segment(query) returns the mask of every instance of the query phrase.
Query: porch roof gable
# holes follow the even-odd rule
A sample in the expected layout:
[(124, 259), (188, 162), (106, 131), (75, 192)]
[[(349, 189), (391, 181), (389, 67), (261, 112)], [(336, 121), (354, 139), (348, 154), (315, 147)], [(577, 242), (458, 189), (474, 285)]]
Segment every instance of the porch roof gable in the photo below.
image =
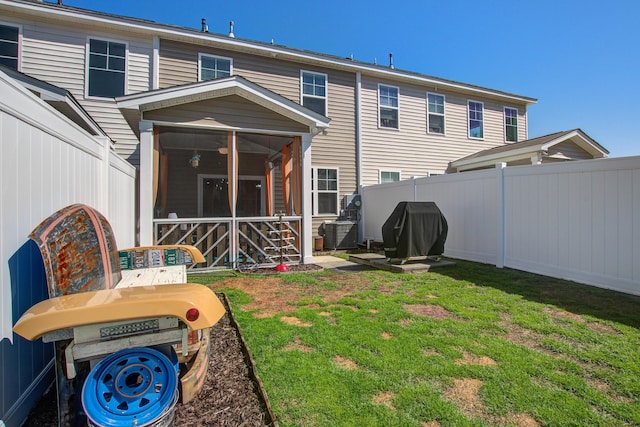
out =
[(572, 130), (559, 132), (515, 143), (513, 143), (481, 151), (454, 161), (450, 163), (451, 168), (455, 169), (459, 172), (467, 170), (490, 166), (500, 162), (510, 162), (518, 160), (528, 159), (533, 155), (539, 153), (545, 156), (548, 150), (552, 147), (564, 142), (569, 141), (588, 153), (595, 158), (607, 157), (609, 151), (590, 137), (580, 129), (574, 129)]
[(116, 98), (117, 107), (123, 110), (136, 110), (141, 112), (155, 110), (215, 98), (236, 95), (288, 118), (309, 127), (312, 134), (320, 133), (329, 127), (330, 119), (240, 76), (236, 75), (224, 78), (204, 81), (128, 95)]

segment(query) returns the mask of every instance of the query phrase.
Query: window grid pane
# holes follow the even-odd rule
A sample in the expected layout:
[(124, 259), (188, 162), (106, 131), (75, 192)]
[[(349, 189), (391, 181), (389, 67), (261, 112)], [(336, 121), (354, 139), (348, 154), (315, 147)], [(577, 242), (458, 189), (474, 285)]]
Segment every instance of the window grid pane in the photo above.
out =
[(468, 101), (469, 117), (469, 137), (474, 138), (483, 138), (483, 104), (479, 102)]
[(398, 96), (398, 88), (383, 85), (379, 85), (379, 126), (381, 127), (398, 129), (398, 107), (399, 103)]
[(317, 168), (315, 171), (314, 178), (312, 181), (312, 187), (314, 193), (317, 193), (317, 212), (315, 204), (313, 206), (314, 210), (314, 214), (328, 214), (337, 215), (338, 211), (337, 196), (338, 196), (337, 173), (338, 173), (337, 169)]
[(201, 58), (201, 66), (200, 75), (202, 81), (216, 79), (231, 76), (231, 60), (223, 58), (202, 55)]
[(326, 116), (326, 95), (327, 91), (326, 86), (326, 75), (307, 72), (302, 72), (302, 104), (313, 111)]
[(380, 179), (381, 183), (396, 182), (400, 181), (400, 172), (382, 171), (381, 170), (381, 175)]
[(511, 108), (505, 108), (505, 131), (506, 141), (511, 142), (517, 142), (518, 140), (517, 134), (518, 134), (517, 122), (517, 118), (518, 110)]
[(89, 41), (89, 71), (88, 96), (107, 97), (114, 97), (124, 95), (125, 91), (126, 49), (126, 44), (120, 43), (93, 39)]
[(17, 70), (19, 49), (18, 47), (19, 29), (16, 27), (11, 27), (3, 25), (0, 25), (0, 64), (1, 64)]
[(428, 118), (427, 116), (428, 124), (428, 133), (434, 133), (443, 134), (445, 133), (444, 122), (444, 117), (445, 113), (444, 106), (444, 96), (442, 95), (433, 94), (429, 93), (427, 96), (428, 112)]

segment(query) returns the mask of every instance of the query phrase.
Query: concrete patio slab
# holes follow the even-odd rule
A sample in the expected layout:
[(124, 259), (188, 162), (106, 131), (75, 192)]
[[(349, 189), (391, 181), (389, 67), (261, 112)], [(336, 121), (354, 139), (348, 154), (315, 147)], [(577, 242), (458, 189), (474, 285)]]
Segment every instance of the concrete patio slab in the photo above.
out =
[(356, 263), (370, 266), (379, 269), (400, 273), (405, 273), (414, 274), (427, 272), (439, 268), (456, 266), (455, 262), (444, 260), (420, 259), (407, 261), (405, 264), (400, 264), (398, 260), (394, 263), (389, 262), (384, 255), (373, 253), (364, 253), (360, 254), (353, 254), (349, 256), (349, 261)]

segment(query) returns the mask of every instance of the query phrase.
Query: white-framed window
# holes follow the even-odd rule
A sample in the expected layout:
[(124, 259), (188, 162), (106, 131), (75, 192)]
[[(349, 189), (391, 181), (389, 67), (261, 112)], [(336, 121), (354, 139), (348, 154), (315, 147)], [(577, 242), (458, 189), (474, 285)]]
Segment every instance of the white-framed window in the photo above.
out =
[(445, 134), (445, 96), (441, 94), (427, 93), (427, 129), (428, 133), (441, 134)]
[(468, 134), (469, 138), (476, 139), (484, 139), (484, 104), (483, 102), (468, 100)]
[(326, 167), (314, 167), (312, 173), (312, 206), (313, 215), (338, 215), (339, 204), (338, 201), (338, 169)]
[(504, 108), (505, 130), (505, 138), (506, 142), (518, 142), (518, 109), (507, 107)]
[(378, 89), (379, 123), (379, 127), (397, 129), (399, 128), (399, 89), (398, 87), (379, 84)]
[(20, 38), (21, 28), (17, 26), (7, 25), (0, 23), (0, 64), (17, 70), (19, 69), (20, 49)]
[(401, 171), (397, 170), (380, 170), (379, 173), (379, 183), (382, 183), (397, 182), (401, 180)]
[(127, 43), (89, 38), (87, 45), (87, 72), (86, 95), (90, 97), (96, 97), (111, 98), (124, 95), (126, 92), (126, 81)]
[(200, 53), (198, 59), (198, 80), (200, 81), (216, 79), (231, 76), (233, 73), (233, 62), (232, 58), (204, 54)]
[(327, 116), (327, 86), (328, 78), (327, 74), (313, 72), (301, 70), (301, 101), (302, 105), (322, 115)]

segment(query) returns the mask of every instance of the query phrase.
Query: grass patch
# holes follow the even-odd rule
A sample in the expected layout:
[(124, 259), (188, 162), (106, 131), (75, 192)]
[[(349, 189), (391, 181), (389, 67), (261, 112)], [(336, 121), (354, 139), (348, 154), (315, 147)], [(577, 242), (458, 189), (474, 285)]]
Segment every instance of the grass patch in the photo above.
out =
[(455, 268), (419, 275), (404, 275), (378, 271), (339, 274), (331, 271), (282, 275), (277, 277), (190, 275), (190, 281), (208, 284), (214, 290), (227, 292), (281, 426), (346, 426), (375, 425), (398, 426), (617, 426), (640, 425), (640, 327), (640, 298), (527, 273), (458, 261)]

